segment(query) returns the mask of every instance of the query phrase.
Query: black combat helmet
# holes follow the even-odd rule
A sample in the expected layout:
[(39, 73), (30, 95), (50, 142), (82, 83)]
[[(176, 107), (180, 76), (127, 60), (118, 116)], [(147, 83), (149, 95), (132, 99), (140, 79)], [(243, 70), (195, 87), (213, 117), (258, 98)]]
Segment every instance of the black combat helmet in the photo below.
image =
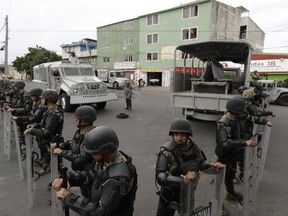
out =
[(172, 123), (170, 128), (169, 135), (172, 135), (174, 133), (185, 133), (191, 136), (192, 136), (192, 131), (190, 123), (187, 120), (183, 119), (175, 119)]
[(245, 102), (243, 98), (238, 96), (235, 96), (230, 99), (229, 100), (226, 105), (226, 107), (227, 111), (228, 111), (234, 114), (239, 115), (243, 112), (245, 106)]
[(55, 90), (51, 89), (46, 89), (48, 90), (43, 91), (41, 95), (41, 98), (45, 99), (47, 103), (48, 102), (53, 103), (57, 103), (58, 99), (58, 94)]
[(249, 88), (245, 86), (240, 86), (238, 89), (239, 94), (241, 94), (246, 90)]
[(31, 95), (29, 96), (33, 96), (40, 97), (42, 94), (43, 90), (40, 88), (35, 88), (31, 90), (29, 94)]
[(254, 84), (255, 90), (260, 92), (264, 89), (261, 83), (256, 83)]
[(119, 141), (117, 136), (115, 132), (111, 127), (105, 126), (99, 126), (89, 131), (85, 137), (85, 146), (88, 153), (100, 153), (102, 156), (104, 158), (117, 150), (119, 145)]
[(75, 112), (75, 117), (82, 120), (86, 123), (89, 124), (93, 124), (94, 120), (95, 122), (97, 118), (96, 109), (91, 106), (87, 105), (83, 105), (83, 106), (78, 107)]
[(25, 86), (25, 82), (20, 80), (21, 81), (16, 81), (12, 83), (11, 87), (22, 88), (26, 87)]

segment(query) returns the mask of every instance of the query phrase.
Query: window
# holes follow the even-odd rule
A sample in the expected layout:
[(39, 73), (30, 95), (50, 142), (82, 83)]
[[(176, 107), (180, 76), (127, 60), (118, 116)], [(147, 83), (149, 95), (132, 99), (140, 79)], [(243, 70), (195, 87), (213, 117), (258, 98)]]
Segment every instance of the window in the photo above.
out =
[(188, 29), (183, 29), (182, 32), (182, 40), (186, 40), (193, 39), (197, 38), (197, 28), (188, 28), (190, 29), (186, 28)]
[(103, 62), (105, 63), (110, 62), (110, 57), (103, 57)]
[(103, 48), (109, 48), (109, 42), (104, 42), (103, 44)]
[(153, 14), (155, 15), (151, 15), (147, 16), (147, 26), (159, 24), (158, 23), (159, 16), (158, 18), (159, 15), (157, 14)]
[(158, 59), (158, 53), (156, 52), (152, 53), (147, 53), (147, 55), (146, 60), (149, 61), (157, 61)]
[(133, 39), (130, 37), (126, 38), (124, 40), (124, 45), (132, 45), (133, 43)]
[(186, 19), (198, 16), (198, 5), (194, 5), (189, 7), (184, 7), (182, 11), (182, 15), (183, 19)]
[(124, 61), (129, 62), (133, 61), (133, 56), (129, 54), (130, 55), (126, 55), (124, 58)]
[(158, 34), (149, 34), (151, 35), (147, 35), (147, 44), (157, 44), (158, 42)]
[(242, 39), (246, 39), (247, 27), (248, 26), (241, 26), (240, 29), (240, 34), (239, 38)]
[(127, 21), (129, 22), (124, 22), (123, 25), (123, 29), (128, 29), (132, 28), (132, 21)]

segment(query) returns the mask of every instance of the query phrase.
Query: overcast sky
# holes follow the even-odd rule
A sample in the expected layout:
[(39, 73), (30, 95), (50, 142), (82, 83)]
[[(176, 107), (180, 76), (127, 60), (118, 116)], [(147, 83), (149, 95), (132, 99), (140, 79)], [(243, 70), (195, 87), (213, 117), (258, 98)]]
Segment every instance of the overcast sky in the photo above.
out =
[[(8, 59), (9, 63), (15, 60), (16, 56), (22, 56), (28, 53), (28, 47), (32, 47), (41, 46), (49, 50), (54, 51), (61, 56), (61, 44), (68, 44), (86, 38), (91, 38), (96, 39), (96, 27), (129, 19), (157, 11), (166, 9), (190, 2), (193, 0), (132, 0), (60, 0), (1, 0), (0, 5), (0, 47), (2, 47), (5, 37), (5, 30), (4, 26), (6, 14), (8, 15), (9, 25), (9, 52)], [(260, 1), (252, 0), (219, 0), (219, 1), (235, 7), (242, 6), (249, 10), (249, 16), (265, 31), (266, 35), (264, 50), (266, 52), (288, 53), (288, 39), (287, 35), (288, 31), (288, 1), (282, 0), (264, 0)], [(4, 63), (4, 51), (0, 51), (0, 64)]]

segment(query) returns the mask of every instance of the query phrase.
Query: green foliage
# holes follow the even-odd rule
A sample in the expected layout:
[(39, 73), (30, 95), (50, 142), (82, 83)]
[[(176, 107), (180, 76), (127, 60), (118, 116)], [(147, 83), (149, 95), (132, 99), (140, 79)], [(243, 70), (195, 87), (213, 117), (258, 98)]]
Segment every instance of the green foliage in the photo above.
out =
[(63, 58), (55, 53), (56, 52), (50, 51), (42, 47), (36, 45), (36, 48), (28, 48), (29, 53), (28, 53), (21, 57), (16, 57), (16, 60), (12, 62), (17, 71), (26, 71), (26, 73), (32, 75), (33, 69), (34, 66), (42, 63), (49, 62), (58, 61), (62, 59)]
[(5, 69), (5, 67), (1, 65), (0, 68), (0, 73), (4, 73)]

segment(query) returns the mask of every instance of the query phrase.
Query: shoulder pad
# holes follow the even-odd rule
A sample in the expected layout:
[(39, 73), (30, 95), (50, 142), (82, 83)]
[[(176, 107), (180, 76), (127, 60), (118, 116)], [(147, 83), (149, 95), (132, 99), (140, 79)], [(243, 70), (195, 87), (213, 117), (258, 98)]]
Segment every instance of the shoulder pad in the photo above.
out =
[(161, 149), (164, 149), (169, 151), (173, 151), (175, 147), (175, 145), (170, 141), (167, 142), (161, 146)]
[(223, 116), (222, 116), (218, 122), (221, 123), (223, 123), (225, 125), (229, 125), (230, 121), (225, 115)]
[(30, 99), (30, 97), (29, 93), (25, 91), (23, 95), (25, 97), (29, 97)]
[(127, 164), (125, 163), (121, 163), (114, 165), (109, 168), (109, 176), (113, 178), (114, 177), (125, 177), (129, 178), (131, 177), (129, 168)]

